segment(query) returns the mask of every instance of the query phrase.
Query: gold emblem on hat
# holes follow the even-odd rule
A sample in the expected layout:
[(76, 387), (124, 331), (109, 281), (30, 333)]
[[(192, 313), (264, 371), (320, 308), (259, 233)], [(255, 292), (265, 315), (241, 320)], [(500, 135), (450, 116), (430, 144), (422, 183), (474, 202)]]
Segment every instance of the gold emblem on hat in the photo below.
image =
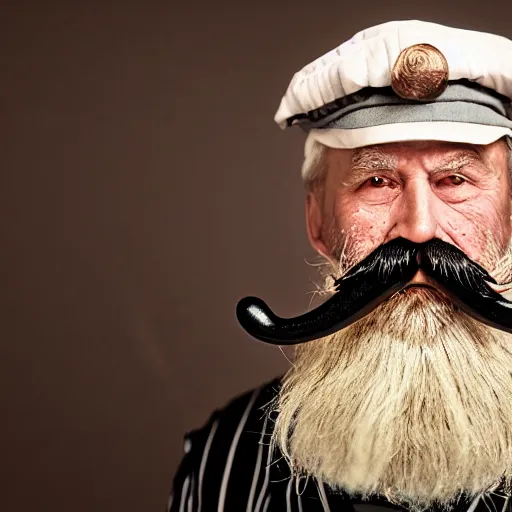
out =
[(395, 93), (402, 98), (416, 100), (430, 100), (439, 96), (447, 88), (449, 73), (448, 64), (446, 59), (440, 50), (429, 44), (417, 44), (404, 49), (399, 55), (393, 67), (391, 75), (391, 85)]

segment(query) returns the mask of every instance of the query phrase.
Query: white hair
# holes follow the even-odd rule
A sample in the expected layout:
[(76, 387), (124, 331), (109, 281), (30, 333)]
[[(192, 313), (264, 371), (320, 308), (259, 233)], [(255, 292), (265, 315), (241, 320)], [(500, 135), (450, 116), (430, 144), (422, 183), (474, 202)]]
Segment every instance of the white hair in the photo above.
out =
[[(322, 184), (326, 169), (324, 159), (324, 155), (327, 147), (316, 140), (312, 137), (308, 137), (305, 144), (304, 153), (304, 159), (301, 172), (305, 188), (310, 192)], [(509, 150), (508, 167), (512, 187), (512, 137), (506, 135), (504, 139)]]
[(309, 191), (314, 190), (317, 186), (322, 185), (326, 167), (324, 160), (324, 155), (327, 147), (316, 140), (312, 137), (307, 137), (304, 150), (304, 159), (301, 172), (305, 188)]
[(364, 496), (384, 495), (392, 502), (418, 512), (437, 504), (448, 512), (463, 492), (472, 497), (497, 485), (502, 477), (507, 490), (512, 482), (512, 415), (510, 367), (512, 363), (511, 335), (488, 327), (467, 316), (434, 292), (422, 290), (397, 294), (360, 321), (320, 340), (297, 346), (293, 365), (284, 378), (279, 396), (270, 407), (278, 412), (270, 446), (277, 446), (297, 478), (312, 474), (335, 489)]
[(510, 179), (511, 179), (511, 188), (512, 186), (512, 137), (508, 136), (504, 137), (506, 143), (509, 150), (508, 166)]

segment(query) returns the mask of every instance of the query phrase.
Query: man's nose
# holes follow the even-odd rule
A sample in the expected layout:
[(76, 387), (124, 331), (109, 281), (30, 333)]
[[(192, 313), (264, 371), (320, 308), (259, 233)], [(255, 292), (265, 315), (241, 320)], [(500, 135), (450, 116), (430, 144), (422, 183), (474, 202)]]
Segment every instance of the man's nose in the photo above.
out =
[(397, 209), (396, 228), (396, 236), (400, 236), (416, 243), (423, 243), (435, 237), (438, 227), (438, 222), (437, 217), (438, 211), (438, 199), (433, 192), (430, 185), (427, 181), (417, 180), (406, 184), (403, 190), (399, 201), (396, 205)]

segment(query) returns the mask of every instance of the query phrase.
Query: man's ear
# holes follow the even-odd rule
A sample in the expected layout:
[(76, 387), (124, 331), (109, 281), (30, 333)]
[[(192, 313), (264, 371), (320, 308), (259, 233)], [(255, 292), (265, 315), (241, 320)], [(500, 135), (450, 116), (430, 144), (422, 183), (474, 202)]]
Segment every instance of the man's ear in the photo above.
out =
[[(512, 239), (512, 215), (511, 213), (510, 220), (510, 235)], [(511, 201), (511, 212), (512, 210), (512, 199)]]
[(510, 178), (509, 179), (509, 185), (510, 189), (509, 200), (509, 211), (510, 215), (509, 222), (509, 233), (512, 240), (512, 177)]
[(325, 220), (322, 207), (316, 194), (312, 192), (308, 192), (305, 202), (306, 225), (307, 233), (311, 246), (320, 254), (326, 258), (331, 259), (328, 249), (323, 238), (323, 225)]

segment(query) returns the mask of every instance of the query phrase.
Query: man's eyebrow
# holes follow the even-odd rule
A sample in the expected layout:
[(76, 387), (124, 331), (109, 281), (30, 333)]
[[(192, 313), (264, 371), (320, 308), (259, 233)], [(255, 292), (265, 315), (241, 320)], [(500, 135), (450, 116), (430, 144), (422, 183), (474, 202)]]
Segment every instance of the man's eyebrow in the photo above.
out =
[[(396, 171), (398, 164), (398, 157), (385, 153), (378, 148), (372, 147), (364, 147), (356, 149), (352, 157), (350, 174), (346, 182), (355, 182), (362, 178), (364, 178), (373, 171), (385, 170)], [(477, 164), (485, 168), (489, 175), (493, 172), (484, 162), (478, 148), (474, 147), (460, 150), (446, 158), (445, 161), (437, 166), (430, 172), (457, 171), (468, 165)]]
[(356, 150), (355, 151), (352, 158), (351, 167), (352, 171), (359, 171), (363, 170), (366, 171), (374, 169), (381, 169), (396, 170), (398, 163), (398, 158), (387, 154), (376, 148), (363, 147)]
[[(455, 171), (459, 170), (464, 167), (471, 164), (484, 164), (481, 155), (475, 150), (471, 150), (468, 149), (457, 152), (455, 155), (450, 156), (447, 160), (434, 168), (434, 172), (445, 171)], [(490, 171), (486, 165), (484, 165), (485, 169), (490, 172)]]
[(351, 161), (351, 167), (349, 173), (343, 181), (345, 185), (349, 186), (358, 182), (362, 179), (367, 178), (370, 172), (383, 170), (396, 171), (398, 164), (398, 158), (387, 154), (377, 148), (367, 147), (355, 149)]

